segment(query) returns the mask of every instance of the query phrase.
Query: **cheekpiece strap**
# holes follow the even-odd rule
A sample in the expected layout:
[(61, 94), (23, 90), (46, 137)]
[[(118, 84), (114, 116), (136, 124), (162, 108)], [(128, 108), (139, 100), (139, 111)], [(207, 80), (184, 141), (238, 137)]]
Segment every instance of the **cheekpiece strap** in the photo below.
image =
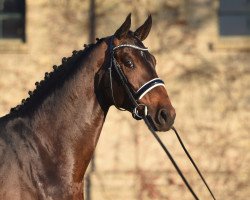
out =
[[(130, 92), (130, 94), (134, 97), (135, 101), (138, 100), (139, 100), (144, 97), (147, 93), (156, 87), (161, 86), (165, 87), (164, 82), (164, 81), (159, 78), (154, 78), (146, 83), (142, 86), (135, 92), (131, 93), (131, 89)], [(113, 52), (118, 49), (121, 48), (127, 47), (143, 51), (148, 51), (148, 48), (143, 48), (135, 45), (129, 44), (122, 44), (114, 47), (112, 44), (111, 48), (113, 51)], [(114, 66), (119, 75), (121, 80), (122, 80), (123, 84), (127, 86), (126, 83), (126, 77), (118, 66), (118, 64), (115, 59), (113, 53), (111, 61), (112, 60), (114, 64)], [(135, 104), (137, 104), (136, 101)], [(111, 65), (112, 67), (112, 64)]]

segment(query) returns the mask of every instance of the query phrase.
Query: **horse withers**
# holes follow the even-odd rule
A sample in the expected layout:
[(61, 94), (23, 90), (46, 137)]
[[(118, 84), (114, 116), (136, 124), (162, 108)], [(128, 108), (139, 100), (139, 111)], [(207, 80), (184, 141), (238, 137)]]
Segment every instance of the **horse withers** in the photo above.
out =
[(10, 113), (0, 119), (0, 200), (66, 200), (71, 199), (78, 200), (83, 199), (83, 178), (87, 167), (91, 159), (99, 137), (105, 118), (110, 106), (114, 105), (120, 109), (124, 109), (140, 117), (140, 105), (147, 107), (147, 115), (151, 116), (151, 125), (158, 131), (167, 131), (172, 127), (175, 116), (175, 111), (171, 104), (162, 80), (158, 78), (155, 68), (156, 61), (142, 42), (149, 34), (152, 23), (151, 15), (135, 32), (130, 31), (131, 21), (131, 15), (129, 15), (119, 29), (111, 36), (101, 39), (95, 44), (88, 45), (84, 50), (74, 51), (70, 58), (64, 58), (60, 66), (54, 66), (54, 72), (45, 73), (45, 79), (36, 83), (36, 88), (33, 92), (29, 92), (30, 97), (22, 101), (22, 104), (12, 109)]

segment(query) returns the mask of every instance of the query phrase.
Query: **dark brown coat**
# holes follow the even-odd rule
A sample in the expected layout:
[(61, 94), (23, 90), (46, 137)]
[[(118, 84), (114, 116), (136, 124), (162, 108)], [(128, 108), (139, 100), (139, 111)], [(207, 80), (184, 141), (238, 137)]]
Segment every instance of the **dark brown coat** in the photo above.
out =
[[(36, 84), (37, 88), (23, 104), (13, 109), (11, 113), (0, 119), (0, 200), (64, 200), (73, 199), (78, 200), (83, 199), (83, 176), (94, 152), (108, 109), (113, 103), (111, 97), (107, 67), (110, 62), (109, 50), (110, 36), (76, 53), (69, 59), (64, 58), (62, 66), (55, 68), (55, 72), (45, 74), (45, 80)], [(147, 52), (147, 59), (140, 57), (139, 53), (133, 50), (123, 49), (115, 55), (130, 83), (131, 88), (137, 89), (145, 82), (157, 76), (155, 69), (155, 58)], [(149, 111), (154, 118), (154, 122), (159, 130), (168, 130), (172, 124), (175, 114), (167, 95), (166, 91), (163, 87), (156, 89), (145, 96), (141, 101), (149, 106)], [(140, 42), (146, 38), (151, 27), (151, 17), (134, 33), (129, 30), (131, 21), (129, 15), (124, 23), (115, 33), (114, 46), (123, 43), (132, 43), (139, 46), (144, 44)], [(116, 76), (113, 77), (114, 95), (119, 106), (131, 111), (131, 105), (122, 86)], [(137, 67), (133, 70), (126, 67), (124, 58), (131, 58)], [(170, 120), (158, 115), (158, 109), (166, 109)]]

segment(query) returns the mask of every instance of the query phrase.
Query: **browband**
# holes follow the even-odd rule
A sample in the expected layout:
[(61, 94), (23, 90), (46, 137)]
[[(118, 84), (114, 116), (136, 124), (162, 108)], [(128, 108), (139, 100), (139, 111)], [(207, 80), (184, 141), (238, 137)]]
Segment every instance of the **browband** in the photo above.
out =
[(148, 51), (148, 48), (144, 48), (136, 46), (137, 45), (127, 44), (120, 44), (122, 45), (115, 46), (113, 49), (113, 51), (119, 48), (124, 47), (128, 47), (143, 51)]

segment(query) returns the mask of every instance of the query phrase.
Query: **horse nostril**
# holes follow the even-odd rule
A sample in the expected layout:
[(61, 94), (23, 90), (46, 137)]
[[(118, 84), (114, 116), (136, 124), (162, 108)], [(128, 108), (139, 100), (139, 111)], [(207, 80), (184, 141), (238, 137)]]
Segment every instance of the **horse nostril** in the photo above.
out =
[(159, 125), (164, 126), (172, 126), (173, 122), (174, 124), (175, 116), (176, 116), (175, 109), (173, 108), (168, 109), (170, 110), (164, 109), (160, 109), (158, 112), (157, 119), (159, 123)]
[(161, 109), (158, 114), (158, 122), (159, 120), (160, 124), (162, 124), (162, 125), (167, 123), (168, 113), (167, 115), (167, 110), (163, 109)]

